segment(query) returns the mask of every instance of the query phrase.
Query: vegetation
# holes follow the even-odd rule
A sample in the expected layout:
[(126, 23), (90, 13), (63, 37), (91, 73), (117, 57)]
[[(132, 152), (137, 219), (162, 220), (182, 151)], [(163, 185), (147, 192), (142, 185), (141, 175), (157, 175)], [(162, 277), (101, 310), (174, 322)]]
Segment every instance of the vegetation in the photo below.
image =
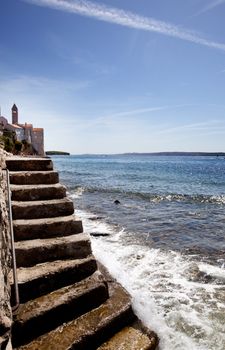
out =
[(10, 153), (17, 154), (23, 154), (30, 155), (35, 154), (35, 152), (31, 144), (25, 140), (20, 141), (16, 140), (16, 135), (14, 131), (5, 130), (5, 128), (2, 133), (2, 136), (0, 136), (0, 147), (4, 148), (4, 150)]
[(69, 155), (71, 154), (67, 152), (57, 151), (46, 151), (46, 155)]
[(15, 141), (15, 146), (14, 144), (15, 148), (15, 151), (19, 153), (21, 150), (23, 145), (22, 142), (18, 141)]
[(14, 147), (14, 144), (12, 139), (8, 137), (4, 137), (3, 135), (4, 147), (5, 151), (10, 152), (12, 152)]
[(3, 130), (3, 133), (1, 137), (0, 138), (0, 142), (4, 149), (8, 152), (13, 152), (13, 151), (15, 147), (16, 136), (15, 132), (10, 131), (6, 130)]

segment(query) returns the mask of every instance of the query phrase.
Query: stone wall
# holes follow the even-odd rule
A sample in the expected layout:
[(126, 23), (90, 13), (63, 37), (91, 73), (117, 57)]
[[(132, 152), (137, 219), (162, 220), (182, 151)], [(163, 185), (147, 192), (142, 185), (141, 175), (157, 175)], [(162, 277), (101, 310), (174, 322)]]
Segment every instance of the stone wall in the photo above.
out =
[(0, 350), (11, 350), (11, 332), (12, 316), (10, 304), (10, 295), (9, 274), (11, 267), (10, 236), (8, 216), (7, 207), (7, 189), (6, 176), (4, 171), (2, 170), (5, 166), (5, 154), (1, 148), (0, 151)]
[(34, 148), (37, 152), (38, 155), (43, 156), (44, 156), (44, 132), (43, 128), (33, 128), (32, 133), (32, 144)]

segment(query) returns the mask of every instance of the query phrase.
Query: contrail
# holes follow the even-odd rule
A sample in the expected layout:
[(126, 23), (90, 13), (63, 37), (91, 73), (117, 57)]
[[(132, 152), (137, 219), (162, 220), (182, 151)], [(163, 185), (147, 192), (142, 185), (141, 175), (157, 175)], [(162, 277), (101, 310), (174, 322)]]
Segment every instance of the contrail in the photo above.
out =
[(206, 6), (200, 11), (195, 15), (197, 15), (207, 12), (214, 9), (214, 8), (219, 6), (225, 3), (225, 0), (216, 0), (210, 3), (210, 4)]
[(63, 11), (77, 14), (97, 19), (103, 21), (116, 24), (123, 26), (147, 31), (154, 32), (188, 41), (198, 44), (225, 51), (225, 44), (208, 40), (191, 31), (178, 26), (149, 17), (145, 17), (131, 12), (112, 7), (107, 6), (103, 4), (99, 4), (86, 0), (23, 0), (25, 2), (40, 6), (47, 7)]

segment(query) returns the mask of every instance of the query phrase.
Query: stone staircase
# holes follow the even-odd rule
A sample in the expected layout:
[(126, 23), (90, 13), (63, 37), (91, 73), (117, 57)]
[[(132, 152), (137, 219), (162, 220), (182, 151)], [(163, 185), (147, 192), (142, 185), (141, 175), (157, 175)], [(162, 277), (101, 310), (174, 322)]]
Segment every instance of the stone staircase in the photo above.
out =
[(66, 197), (66, 188), (58, 183), (58, 173), (54, 171), (52, 161), (47, 158), (17, 158), (13, 157), (7, 159), (6, 163), (10, 173), (10, 186), (12, 194), (12, 207), (17, 267), (18, 282), (20, 298), (20, 306), (14, 314), (12, 333), (12, 343), (14, 349), (27, 350), (67, 350), (72, 349), (95, 350), (151, 350), (157, 347), (157, 336), (144, 328), (133, 312), (130, 297), (126, 291), (113, 279), (104, 268), (98, 264), (92, 254), (89, 236), (83, 232), (82, 222), (74, 215), (73, 202)]

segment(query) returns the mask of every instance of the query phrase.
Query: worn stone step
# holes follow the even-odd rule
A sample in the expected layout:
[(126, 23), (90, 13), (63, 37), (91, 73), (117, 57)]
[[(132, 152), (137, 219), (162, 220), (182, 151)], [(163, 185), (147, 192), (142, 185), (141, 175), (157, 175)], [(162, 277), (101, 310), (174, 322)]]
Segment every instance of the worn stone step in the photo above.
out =
[(16, 259), (18, 267), (26, 267), (35, 265), (41, 263), (61, 259), (77, 259), (84, 258), (91, 254), (91, 246), (89, 236), (83, 233), (72, 235), (65, 237), (52, 238), (44, 239), (38, 239), (15, 242)]
[(60, 199), (64, 198), (66, 195), (66, 187), (58, 183), (59, 184), (29, 185), (10, 185), (10, 189), (12, 194), (12, 200), (15, 201), (34, 201), (41, 200)]
[(158, 340), (156, 336), (153, 332), (145, 332), (140, 329), (131, 326), (123, 328), (120, 332), (119, 332), (114, 335), (110, 340), (106, 342), (97, 349), (98, 350), (155, 350), (156, 347), (158, 343)]
[(70, 322), (63, 324), (52, 331), (39, 337), (35, 340), (26, 345), (19, 348), (21, 350), (67, 350), (71, 349), (76, 350), (94, 350), (115, 333), (119, 331), (135, 319), (135, 316), (132, 309), (129, 295), (125, 291), (120, 285), (116, 284), (115, 283), (113, 292), (109, 299), (99, 307), (89, 312)]
[(38, 201), (23, 201), (25, 202), (17, 201), (12, 201), (12, 212), (13, 220), (22, 219), (28, 219), (45, 218), (65, 216), (70, 215), (74, 213), (74, 208), (72, 199), (67, 198), (61, 199), (46, 200)]
[(31, 158), (25, 157), (8, 157), (10, 158), (6, 158), (6, 165), (9, 171), (44, 171), (53, 170), (53, 164), (51, 159), (49, 158), (43, 158), (29, 157)]
[(54, 218), (33, 219), (27, 220), (13, 220), (13, 225), (14, 235), (15, 241), (26, 240), (26, 239), (47, 238), (57, 237), (80, 233), (84, 231), (83, 230), (82, 221), (76, 218), (75, 215), (66, 216)]
[[(52, 291), (74, 283), (79, 281), (94, 273), (97, 268), (96, 261), (92, 254), (87, 257), (87, 258), (71, 260), (59, 260), (40, 264), (30, 267), (22, 267), (17, 269), (17, 273), (18, 283), (20, 298), (20, 302), (23, 303), (31, 299), (33, 299), (45, 294), (52, 292)], [(12, 284), (12, 296), (14, 288)], [(14, 282), (11, 275), (11, 282)]]
[(19, 185), (46, 184), (55, 184), (59, 182), (59, 176), (57, 171), (19, 171), (13, 172), (15, 171), (10, 171), (10, 183), (13, 184)]
[(97, 307), (105, 301), (108, 297), (108, 290), (103, 278), (99, 271), (97, 271), (91, 276), (73, 285), (65, 287), (24, 304), (20, 306), (17, 313), (14, 318), (14, 322), (12, 332), (12, 342), (14, 348), (21, 344), (26, 343), (34, 338), (51, 330), (64, 323), (69, 321), (90, 310)]

